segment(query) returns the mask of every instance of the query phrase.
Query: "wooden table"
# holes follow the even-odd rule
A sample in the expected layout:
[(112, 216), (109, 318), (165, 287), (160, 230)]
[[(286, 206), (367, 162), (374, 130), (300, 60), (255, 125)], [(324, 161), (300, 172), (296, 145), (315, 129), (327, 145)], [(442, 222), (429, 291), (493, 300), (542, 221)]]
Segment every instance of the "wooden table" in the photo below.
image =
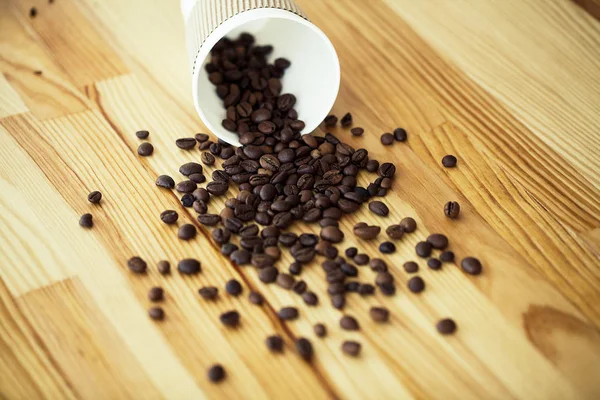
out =
[[(401, 398), (596, 399), (600, 397), (600, 30), (598, 0), (478, 0), (298, 1), (308, 15), (333, 40), (342, 64), (341, 92), (333, 111), (340, 116), (349, 110), (366, 132), (363, 138), (351, 138), (347, 131), (334, 130), (355, 146), (366, 146), (375, 158), (396, 162), (399, 170), (393, 190), (385, 199), (393, 211), (385, 221), (364, 210), (341, 223), (348, 234), (342, 248), (355, 244), (374, 257), (378, 243), (357, 242), (350, 229), (358, 220), (387, 225), (409, 215), (417, 219), (419, 229), (398, 242), (398, 252), (386, 258), (400, 287), (396, 296), (349, 297), (345, 312), (358, 318), (362, 331), (350, 334), (338, 328), (341, 312), (330, 307), (321, 269), (316, 263), (302, 275), (321, 300), (319, 307), (306, 307), (294, 293), (260, 283), (253, 268), (235, 268), (221, 256), (206, 230), (189, 244), (176, 239), (176, 228), (163, 225), (157, 215), (166, 208), (180, 209), (177, 196), (153, 186), (158, 173), (177, 175), (178, 166), (200, 155), (175, 148), (174, 139), (205, 130), (193, 108), (179, 1), (107, 0), (31, 0), (27, 2), (3, 0), (0, 8), (0, 397), (12, 399), (59, 398)], [(418, 259), (427, 288), (420, 296), (408, 293), (402, 262), (417, 259), (413, 246), (432, 232), (446, 233), (458, 258), (471, 255), (481, 258), (485, 270), (479, 278), (465, 275), (455, 263), (433, 272)], [(201, 258), (204, 272), (195, 277), (158, 275), (155, 264), (163, 258), (175, 263), (184, 256)], [(245, 296), (233, 299), (221, 290), (220, 300), (210, 304), (201, 300), (196, 289), (207, 284), (219, 286), (232, 277), (244, 282)], [(155, 284), (166, 288), (166, 320), (158, 324), (147, 318), (147, 290)], [(317, 355), (310, 365), (293, 353), (293, 339), (302, 335), (312, 340)], [(384, 148), (378, 136), (398, 126), (407, 128), (409, 141)], [(138, 129), (148, 129), (156, 154), (142, 159), (136, 155)], [(241, 329), (224, 329), (217, 315), (234, 307), (242, 313)], [(131, 276), (125, 260), (139, 254), (151, 264), (147, 276)], [(264, 344), (266, 335), (280, 333), (286, 340), (285, 355), (271, 355)], [(229, 378), (218, 386), (207, 381), (206, 368), (217, 361), (225, 366)], [(389, 324), (374, 325), (367, 312), (374, 305), (388, 306), (393, 314)], [(457, 320), (457, 334), (446, 338), (436, 333), (435, 322), (446, 315)], [(363, 354), (357, 360), (341, 354), (340, 343), (347, 338), (362, 341)], [(299, 305), (302, 319), (281, 323), (275, 313), (283, 305)], [(444, 217), (443, 204), (451, 199), (461, 203), (462, 215), (455, 222)], [(246, 300), (250, 289), (261, 290), (268, 302), (261, 308)], [(88, 232), (77, 226), (80, 214), (93, 212), (95, 228)], [(439, 161), (446, 153), (458, 156), (458, 168), (444, 170)], [(316, 321), (328, 325), (328, 338), (317, 339), (311, 331)], [(104, 197), (99, 207), (86, 201), (91, 190), (102, 190)], [(373, 272), (361, 268), (362, 280), (372, 280)], [(286, 268), (291, 258), (286, 254), (279, 267)], [(182, 212), (181, 222), (193, 219), (190, 213)], [(37, 17), (28, 17), (31, 6), (37, 7)], [(305, 226), (295, 230), (318, 231)]]

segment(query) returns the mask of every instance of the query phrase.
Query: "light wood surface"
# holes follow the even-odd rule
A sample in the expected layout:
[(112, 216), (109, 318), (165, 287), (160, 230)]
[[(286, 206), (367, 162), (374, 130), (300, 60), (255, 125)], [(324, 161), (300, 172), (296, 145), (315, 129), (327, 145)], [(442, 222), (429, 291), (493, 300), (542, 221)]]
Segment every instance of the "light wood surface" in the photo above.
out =
[[(199, 151), (187, 152), (175, 148), (174, 139), (205, 131), (193, 108), (179, 1), (65, 0), (0, 0), (0, 397), (11, 399), (58, 398), (281, 398), (600, 399), (600, 26), (596, 0), (421, 0), (299, 0), (300, 7), (333, 41), (342, 64), (342, 85), (334, 113), (352, 112), (357, 126), (365, 127), (365, 137), (353, 138), (341, 128), (333, 131), (355, 146), (365, 146), (376, 159), (396, 162), (398, 170), (394, 188), (384, 200), (392, 207), (389, 218), (376, 217), (365, 209), (342, 220), (346, 236), (342, 249), (354, 244), (374, 257), (382, 237), (373, 243), (357, 241), (350, 229), (358, 220), (386, 226), (408, 215), (417, 219), (420, 228), (397, 243), (398, 252), (386, 258), (400, 289), (395, 297), (349, 297), (345, 312), (358, 318), (361, 332), (343, 332), (338, 322), (342, 313), (329, 306), (321, 268), (315, 263), (302, 276), (321, 299), (319, 307), (306, 307), (295, 293), (260, 283), (253, 268), (234, 268), (219, 252), (205, 228), (193, 242), (178, 241), (175, 228), (163, 225), (157, 215), (166, 208), (180, 209), (176, 195), (153, 186), (157, 174), (177, 175), (179, 164), (199, 159)], [(457, 257), (472, 255), (482, 259), (485, 272), (477, 278), (463, 274), (455, 263), (433, 272), (414, 254), (414, 245), (432, 232), (445, 232)], [(194, 277), (158, 275), (155, 263), (164, 258), (174, 263), (185, 257), (201, 258), (204, 272)], [(221, 288), (230, 277), (244, 282), (243, 298), (231, 298), (221, 289), (219, 300), (210, 304), (199, 299), (197, 288), (210, 284)], [(147, 319), (147, 290), (155, 284), (165, 288), (166, 320), (158, 324)], [(420, 296), (408, 293), (402, 262), (417, 260), (428, 288)], [(317, 355), (310, 365), (293, 353), (293, 338), (310, 337)], [(407, 128), (409, 142), (383, 148), (379, 135), (400, 126)], [(152, 158), (137, 157), (137, 129), (147, 129), (156, 150)], [(242, 315), (241, 329), (223, 329), (217, 315), (235, 307)], [(138, 254), (151, 264), (147, 276), (131, 276), (125, 260)], [(393, 316), (389, 324), (373, 325), (367, 311), (374, 305), (388, 306)], [(225, 366), (229, 378), (217, 386), (208, 382), (205, 369), (217, 361)], [(287, 344), (283, 355), (271, 355), (264, 344), (266, 335), (281, 333)], [(453, 317), (460, 328), (454, 336), (442, 337), (434, 330), (437, 319)], [(341, 341), (354, 338), (363, 344), (362, 356), (354, 360), (340, 353)], [(301, 319), (281, 323), (275, 313), (285, 305), (299, 305)], [(443, 217), (443, 204), (451, 199), (461, 203), (462, 216), (454, 222)], [(95, 228), (87, 232), (78, 226), (79, 214), (92, 212)], [(261, 291), (268, 302), (261, 308), (246, 299), (250, 289)], [(458, 156), (458, 168), (444, 170), (439, 161), (446, 153)], [(318, 340), (311, 331), (317, 321), (328, 326), (329, 336)], [(105, 194), (100, 206), (87, 203), (87, 194), (94, 189)], [(361, 268), (361, 280), (373, 280), (373, 272)], [(180, 222), (193, 221), (193, 214), (182, 210)], [(286, 254), (278, 265), (285, 270), (292, 259)], [(315, 227), (296, 226), (295, 231), (317, 231)], [(211, 203), (211, 209), (220, 210), (224, 199)], [(28, 17), (32, 5), (39, 11), (34, 19)]]

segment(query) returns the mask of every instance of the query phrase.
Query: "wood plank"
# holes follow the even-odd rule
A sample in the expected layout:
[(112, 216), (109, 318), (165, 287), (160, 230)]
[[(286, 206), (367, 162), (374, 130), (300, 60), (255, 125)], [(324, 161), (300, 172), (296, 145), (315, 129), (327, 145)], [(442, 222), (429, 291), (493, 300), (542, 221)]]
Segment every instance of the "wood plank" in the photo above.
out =
[(116, 332), (114, 328), (94, 302), (78, 279), (68, 279), (25, 294), (17, 299), (17, 304), (29, 321), (36, 335), (42, 337), (51, 356), (68, 379), (75, 392), (82, 398), (161, 398), (154, 385)]
[(14, 115), (21, 113), (28, 112), (28, 108), (27, 107), (17, 93), (8, 82), (5, 77), (4, 74), (0, 73), (0, 119), (6, 117)]

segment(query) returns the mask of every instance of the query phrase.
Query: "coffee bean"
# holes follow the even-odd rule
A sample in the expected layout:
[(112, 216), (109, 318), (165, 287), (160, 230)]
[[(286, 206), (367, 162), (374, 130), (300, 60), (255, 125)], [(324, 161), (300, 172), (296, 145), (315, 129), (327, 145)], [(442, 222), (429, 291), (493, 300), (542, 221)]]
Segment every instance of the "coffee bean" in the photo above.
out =
[(376, 238), (379, 234), (382, 229), (378, 226), (370, 226), (363, 223), (359, 223), (354, 226), (353, 231), (354, 235), (358, 237), (363, 240), (371, 240)]
[(416, 246), (415, 245), (416, 254), (422, 258), (426, 258), (430, 256), (433, 248), (431, 244), (430, 243), (421, 241), (422, 242), (418, 242)]
[(141, 139), (145, 139), (149, 136), (149, 132), (146, 130), (140, 130), (135, 133), (137, 137), (137, 138)]
[(454, 253), (451, 251), (445, 251), (440, 254), (439, 259), (443, 262), (453, 262), (455, 257)]
[(362, 347), (360, 343), (355, 341), (347, 340), (342, 343), (342, 347), (341, 348), (344, 353), (350, 356), (355, 357), (359, 356)]
[(230, 260), (237, 265), (244, 265), (249, 263), (251, 258), (251, 256), (249, 252), (243, 249), (239, 249), (241, 250), (234, 250), (230, 255)]
[(351, 134), (354, 136), (362, 136), (364, 132), (364, 129), (360, 127), (356, 127), (351, 129)]
[(409, 217), (406, 217), (401, 220), (399, 225), (401, 226), (405, 233), (411, 233), (415, 231), (417, 227), (417, 223), (416, 222), (413, 218)]
[(345, 296), (342, 294), (339, 294), (331, 296), (331, 303), (333, 307), (340, 310), (344, 308), (346, 302), (345, 300)]
[(178, 237), (182, 240), (189, 240), (193, 239), (196, 235), (197, 231), (195, 226), (191, 224), (184, 224), (179, 227), (178, 232)]
[(416, 276), (408, 280), (407, 286), (409, 290), (414, 293), (418, 293), (422, 292), (425, 288), (425, 283), (421, 277)]
[(130, 270), (134, 273), (141, 274), (141, 273), (145, 273), (147, 269), (147, 264), (144, 260), (137, 256), (134, 256), (127, 261), (127, 265)]
[(148, 314), (151, 319), (160, 321), (164, 319), (165, 315), (164, 310), (160, 307), (152, 307), (148, 310)]
[(279, 335), (271, 335), (266, 338), (265, 342), (267, 347), (271, 352), (275, 352), (279, 353), (283, 351), (284, 343), (283, 338)]
[(203, 152), (201, 155), (201, 162), (205, 165), (210, 166), (214, 165), (215, 161), (215, 157), (210, 153), (206, 152)]
[(169, 189), (174, 189), (175, 185), (174, 179), (167, 175), (160, 175), (155, 182), (156, 186)]
[(433, 270), (437, 270), (441, 269), (442, 265), (441, 261), (435, 258), (429, 258), (427, 262), (428, 267)]
[(85, 228), (92, 228), (93, 226), (93, 217), (91, 214), (87, 213), (81, 216), (79, 220), (79, 225)]
[(148, 294), (148, 298), (151, 302), (155, 302), (162, 301), (164, 297), (164, 291), (162, 288), (158, 287), (154, 287), (149, 290)]
[(452, 319), (446, 318), (438, 321), (437, 325), (436, 323), (436, 328), (439, 333), (443, 335), (447, 335), (452, 334), (455, 332), (457, 327), (455, 322)]
[(335, 283), (331, 283), (328, 287), (328, 293), (329, 295), (342, 294), (346, 291), (344, 283), (340, 282), (333, 282)]
[(385, 284), (393, 283), (394, 281), (393, 275), (392, 275), (388, 272), (379, 272), (376, 277), (375, 282), (378, 286), (387, 285)]
[(233, 310), (221, 314), (220, 316), (220, 320), (223, 325), (230, 327), (236, 327), (239, 325), (240, 315), (237, 311)]
[(307, 291), (302, 294), (302, 298), (306, 305), (313, 306), (318, 304), (318, 298), (316, 294), (311, 291)]
[(380, 140), (383, 145), (388, 146), (392, 144), (393, 144), (394, 140), (395, 140), (393, 135), (390, 133), (383, 133), (381, 136)]
[(206, 187), (206, 190), (212, 195), (219, 196), (224, 194), (228, 191), (229, 187), (228, 182), (214, 181), (213, 182), (209, 182)]
[(455, 166), (456, 166), (457, 160), (457, 159), (455, 156), (451, 155), (447, 155), (442, 158), (442, 165), (447, 168), (451, 168)]
[(230, 256), (234, 251), (238, 250), (238, 246), (232, 243), (224, 243), (221, 247), (221, 254), (225, 255), (226, 256)]
[(346, 113), (341, 119), (340, 121), (340, 125), (344, 128), (351, 126), (353, 121), (352, 115), (350, 113)]
[(273, 265), (275, 261), (275, 259), (271, 256), (267, 254), (262, 254), (256, 253), (251, 256), (251, 264), (256, 267), (259, 268), (265, 268)]
[(405, 262), (403, 265), (404, 270), (408, 273), (414, 273), (418, 272), (419, 268), (418, 264), (416, 262), (412, 261), (408, 261), (409, 262)]
[(329, 115), (325, 118), (324, 122), (326, 127), (335, 127), (338, 121), (338, 118), (334, 115)]
[(206, 142), (209, 138), (210, 137), (206, 134), (202, 133), (198, 133), (195, 135), (195, 139), (200, 143)]
[(169, 262), (165, 260), (162, 260), (158, 262), (158, 266), (157, 268), (160, 274), (162, 275), (166, 275), (170, 274), (170, 264)]
[(444, 209), (444, 214), (449, 218), (453, 219), (457, 218), (460, 213), (460, 207), (459, 203), (452, 201), (450, 201), (445, 204)]
[(226, 292), (231, 295), (236, 297), (240, 295), (242, 293), (243, 289), (241, 284), (237, 280), (233, 279), (227, 281), (225, 287)]
[(369, 263), (370, 259), (370, 257), (366, 254), (360, 253), (362, 254), (357, 254), (353, 259), (354, 262), (358, 265), (366, 265)]
[(180, 166), (179, 171), (182, 175), (187, 176), (189, 176), (193, 174), (201, 174), (203, 173), (203, 169), (202, 165), (194, 162), (189, 162)]
[(478, 259), (471, 257), (467, 257), (462, 259), (461, 263), (461, 267), (463, 271), (471, 275), (477, 275), (481, 274), (482, 270), (482, 266), (480, 261)]
[(257, 305), (262, 305), (263, 303), (263, 297), (260, 293), (253, 291), (249, 294), (248, 298), (251, 303)]
[(198, 291), (200, 296), (204, 299), (207, 300), (215, 300), (218, 295), (218, 288), (212, 286), (209, 286), (201, 288)]
[(94, 191), (88, 194), (88, 200), (90, 203), (97, 204), (101, 201), (102, 197), (102, 193), (98, 191)]
[(197, 188), (197, 184), (196, 183), (191, 181), (192, 180), (187, 180), (185, 181), (179, 182), (175, 187), (176, 190), (181, 193), (192, 193)]
[(297, 353), (306, 361), (310, 362), (313, 356), (313, 348), (311, 343), (308, 339), (304, 338), (301, 337), (295, 341), (295, 345)]
[(370, 261), (370, 268), (375, 272), (387, 272), (388, 268), (386, 263), (382, 259), (376, 258), (375, 258)]
[(195, 138), (178, 138), (175, 143), (178, 148), (187, 150), (192, 149), (196, 146), (197, 142), (196, 142)]
[(375, 214), (381, 216), (387, 216), (389, 213), (389, 209), (386, 204), (380, 201), (373, 201), (369, 203), (369, 210)]
[(154, 148), (152, 144), (148, 142), (143, 142), (145, 143), (140, 144), (137, 150), (138, 155), (146, 157), (147, 156), (149, 156), (153, 154)]
[(327, 334), (327, 330), (325, 325), (321, 323), (318, 323), (313, 326), (313, 330), (316, 336), (321, 338), (326, 336)]
[(292, 288), (295, 282), (295, 278), (292, 276), (288, 274), (283, 273), (279, 273), (276, 279), (276, 283), (281, 287), (288, 290)]
[(382, 164), (381, 164), (378, 170), (378, 175), (381, 177), (386, 178), (391, 178), (395, 175), (396, 169), (395, 165), (391, 163), (384, 163)]
[(188, 193), (187, 193), (183, 195), (180, 200), (182, 205), (187, 208), (192, 207), (195, 200), (194, 196), (192, 194)]
[(275, 267), (269, 266), (259, 270), (258, 275), (260, 280), (264, 283), (272, 283), (276, 280), (278, 275), (278, 271)]
[(341, 242), (344, 238), (344, 233), (338, 228), (334, 226), (328, 226), (324, 228), (323, 227), (320, 233), (320, 237), (325, 240), (332, 243), (337, 243)]
[(345, 275), (350, 277), (354, 277), (358, 275), (358, 269), (354, 266), (350, 264), (346, 263), (343, 263), (340, 268), (340, 269)]
[(439, 234), (435, 233), (437, 234), (432, 234), (428, 236), (426, 240), (431, 244), (434, 249), (445, 249), (448, 245), (448, 240), (446, 236), (442, 234)]
[(282, 320), (293, 320), (297, 319), (299, 314), (297, 308), (293, 307), (285, 307), (281, 308), (278, 314), (279, 318)]
[(186, 258), (188, 259), (183, 259), (179, 262), (177, 267), (179, 272), (182, 274), (187, 275), (192, 275), (201, 272), (201, 264), (198, 260), (190, 258)]
[(289, 267), (289, 273), (292, 275), (299, 275), (302, 271), (303, 268), (301, 264), (297, 262), (293, 262)]
[(406, 141), (407, 137), (407, 132), (402, 128), (396, 128), (393, 132), (394, 139), (397, 141), (402, 142)]
[(221, 381), (225, 378), (226, 374), (226, 373), (224, 369), (220, 364), (216, 364), (216, 365), (211, 366), (208, 370), (207, 374), (208, 378), (211, 382), (216, 383)]
[(386, 254), (390, 254), (395, 252), (396, 251), (396, 247), (394, 243), (390, 242), (384, 242), (380, 244), (379, 249), (381, 253)]
[(197, 217), (198, 222), (205, 226), (214, 226), (221, 222), (221, 218), (219, 215), (215, 214), (210, 214), (206, 213), (208, 214), (202, 214)]
[(354, 331), (358, 330), (361, 328), (360, 327), (357, 320), (353, 317), (348, 315), (344, 315), (340, 320), (340, 327), (345, 330)]
[(295, 293), (300, 295), (304, 293), (307, 289), (307, 285), (305, 281), (301, 280), (297, 281), (296, 281), (292, 288), (292, 289)]
[(397, 240), (402, 238), (404, 234), (404, 228), (400, 225), (395, 225), (397, 224), (389, 226), (386, 230), (386, 233), (390, 239), (392, 239)]
[(376, 172), (379, 168), (380, 165), (378, 161), (376, 160), (369, 160), (366, 165), (366, 170), (369, 172)]
[(369, 314), (372, 320), (379, 323), (387, 322), (389, 320), (389, 316), (390, 314), (388, 309), (383, 307), (371, 307), (369, 311)]
[(358, 251), (356, 247), (350, 247), (345, 250), (345, 255), (348, 257), (352, 258), (358, 254)]

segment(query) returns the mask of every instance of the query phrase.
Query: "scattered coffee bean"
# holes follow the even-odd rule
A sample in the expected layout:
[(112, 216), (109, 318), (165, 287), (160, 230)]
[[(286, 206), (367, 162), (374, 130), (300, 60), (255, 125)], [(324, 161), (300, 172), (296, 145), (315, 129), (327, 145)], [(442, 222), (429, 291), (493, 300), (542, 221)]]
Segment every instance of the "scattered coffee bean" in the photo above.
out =
[(348, 315), (344, 315), (340, 320), (340, 327), (345, 330), (353, 331), (361, 329), (357, 321), (354, 317)]
[(200, 296), (204, 299), (207, 300), (215, 300), (218, 295), (218, 288), (217, 288), (213, 286), (208, 286), (206, 287), (200, 288), (198, 291)]
[(376, 238), (379, 234), (382, 229), (378, 226), (370, 226), (364, 223), (357, 223), (353, 229), (353, 233), (358, 237), (363, 240), (371, 240)]
[(383, 178), (391, 178), (395, 175), (396, 171), (396, 168), (394, 164), (390, 163), (384, 163), (382, 164), (381, 164), (378, 170), (378, 175)]
[(345, 301), (345, 296), (342, 294), (338, 294), (331, 296), (331, 303), (333, 307), (340, 310), (344, 308), (346, 302)]
[(396, 251), (396, 247), (394, 243), (390, 242), (382, 242), (379, 247), (379, 251), (384, 254), (390, 254), (395, 252)]
[(162, 260), (158, 262), (158, 267), (157, 265), (158, 272), (162, 275), (166, 275), (170, 274), (170, 264), (169, 262), (165, 260)]
[(405, 233), (411, 233), (415, 231), (417, 227), (417, 223), (414, 219), (410, 217), (406, 217), (401, 220), (399, 225), (402, 227)]
[(389, 213), (389, 209), (386, 204), (380, 201), (373, 201), (369, 203), (369, 210), (375, 214), (381, 216), (387, 216)]
[(447, 168), (451, 168), (455, 166), (456, 166), (457, 160), (457, 159), (455, 156), (451, 155), (447, 155), (442, 158), (442, 165)]
[(392, 275), (388, 272), (381, 272), (376, 275), (375, 283), (379, 286), (381, 286), (389, 284), (394, 282), (394, 280), (393, 275)]
[(259, 279), (264, 283), (272, 283), (276, 281), (278, 275), (278, 271), (275, 267), (269, 266), (266, 267), (261, 269), (260, 268), (258, 275), (259, 275)]
[(230, 327), (236, 327), (239, 325), (240, 317), (239, 313), (237, 311), (233, 310), (221, 314), (220, 316), (220, 320), (223, 325)]
[(197, 184), (194, 182), (190, 180), (184, 180), (186, 181), (179, 182), (175, 187), (176, 191), (180, 192), (181, 193), (190, 193), (194, 192), (197, 188)]
[(93, 217), (91, 214), (87, 213), (81, 216), (79, 220), (79, 225), (85, 228), (92, 228), (93, 226)]
[(403, 142), (407, 140), (407, 132), (402, 128), (396, 128), (393, 132), (394, 139), (399, 142)]
[(164, 291), (162, 288), (158, 287), (154, 287), (149, 290), (148, 294), (148, 298), (151, 302), (155, 302), (162, 301), (164, 297)]
[(278, 314), (280, 319), (283, 320), (293, 320), (297, 319), (299, 314), (297, 308), (293, 307), (285, 307), (281, 308)]
[(427, 262), (428, 267), (433, 270), (438, 270), (442, 268), (442, 264), (440, 260), (435, 258), (429, 258)]
[(253, 291), (251, 291), (248, 297), (250, 302), (255, 305), (262, 305), (264, 300), (263, 301), (263, 297), (260, 293)]
[(306, 305), (313, 306), (318, 304), (318, 299), (317, 295), (313, 292), (309, 291), (307, 291), (302, 294), (302, 298)]
[(368, 284), (361, 284), (358, 289), (358, 293), (362, 296), (364, 297), (365, 296), (371, 295), (375, 293), (375, 286), (372, 285), (367, 283)]
[(180, 166), (179, 171), (181, 174), (188, 177), (193, 174), (202, 174), (203, 172), (203, 168), (201, 164), (194, 162), (189, 162)]
[(145, 143), (140, 144), (137, 150), (138, 155), (146, 157), (147, 156), (149, 156), (153, 154), (154, 148), (152, 144), (148, 142), (143, 142)]
[(418, 293), (422, 292), (425, 288), (425, 283), (421, 277), (417, 276), (410, 278), (407, 284), (409, 290), (414, 293)]
[(163, 223), (168, 224), (174, 224), (177, 222), (178, 218), (178, 214), (176, 211), (172, 210), (165, 210), (160, 214), (160, 218)]
[(477, 275), (481, 274), (482, 270), (482, 266), (480, 261), (478, 259), (471, 257), (467, 257), (462, 259), (461, 263), (461, 267), (463, 271), (471, 275)]
[(226, 292), (231, 295), (236, 297), (240, 295), (242, 293), (243, 289), (241, 284), (237, 280), (233, 279), (227, 281), (225, 287)]
[(375, 258), (370, 260), (370, 268), (375, 272), (387, 272), (388, 268), (387, 265), (384, 260), (377, 258)]
[(192, 275), (200, 272), (201, 270), (201, 264), (198, 260), (189, 258), (185, 259), (182, 259), (178, 264), (178, 271), (183, 274), (188, 275)]
[(335, 127), (338, 121), (338, 118), (334, 115), (329, 115), (325, 118), (324, 122), (326, 127)]
[(402, 238), (404, 234), (404, 228), (400, 225), (395, 224), (390, 226), (386, 229), (386, 233), (390, 239), (392, 239), (397, 240)]
[(130, 270), (134, 273), (138, 274), (145, 273), (147, 269), (147, 263), (141, 258), (137, 256), (134, 256), (127, 261), (127, 265)]
[(160, 175), (155, 182), (156, 186), (169, 189), (174, 189), (175, 185), (174, 179), (167, 175)]
[(301, 280), (297, 281), (296, 282), (292, 288), (292, 289), (295, 293), (300, 295), (304, 293), (307, 289), (307, 285), (305, 281)]
[(351, 134), (354, 136), (362, 136), (364, 132), (364, 129), (360, 127), (356, 127), (351, 129)]
[(210, 166), (214, 165), (215, 161), (215, 157), (210, 153), (206, 152), (203, 152), (201, 155), (201, 162), (205, 165)]
[(214, 383), (220, 382), (221, 381), (225, 378), (226, 374), (226, 373), (223, 367), (219, 364), (215, 364), (208, 369), (207, 376), (210, 381)]
[(291, 265), (290, 263), (289, 272), (292, 275), (297, 275), (301, 274), (303, 268), (301, 264), (297, 262), (293, 262)]
[(380, 323), (389, 321), (389, 316), (390, 314), (388, 309), (383, 307), (371, 307), (369, 311), (369, 314), (373, 321)]
[(149, 135), (149, 131), (145, 130), (140, 130), (135, 133), (137, 137), (137, 138), (142, 139), (146, 139)]
[(151, 319), (156, 320), (163, 320), (165, 316), (164, 310), (160, 307), (152, 307), (148, 310), (148, 314)]
[(192, 149), (196, 146), (197, 142), (195, 138), (180, 138), (176, 140), (176, 146), (182, 149), (188, 150)]
[(448, 240), (446, 236), (442, 234), (439, 234), (435, 233), (437, 234), (432, 234), (427, 237), (426, 241), (430, 243), (434, 249), (441, 249), (441, 250), (445, 249), (448, 245)]
[(383, 133), (380, 139), (382, 144), (386, 146), (393, 144), (394, 140), (395, 140), (393, 135), (390, 133)]
[(457, 327), (455, 322), (451, 319), (447, 318), (443, 319), (442, 319), (436, 324), (436, 328), (440, 334), (445, 335), (453, 334), (456, 330)]
[(430, 256), (432, 251), (432, 246), (429, 242), (425, 242), (421, 241), (422, 242), (418, 242), (415, 248), (416, 252), (417, 255), (423, 258), (426, 258)]
[(361, 345), (359, 342), (348, 340), (347, 340), (342, 343), (342, 347), (341, 348), (344, 353), (348, 355), (353, 357), (357, 357), (360, 354), (361, 350)]
[(325, 325), (321, 323), (318, 323), (313, 326), (313, 330), (316, 336), (322, 338), (320, 337), (325, 337), (327, 333), (327, 330)]
[(416, 262), (412, 261), (408, 261), (403, 264), (403, 269), (404, 267), (405, 272), (410, 273), (414, 273), (418, 272), (419, 268), (418, 264)]
[(460, 207), (459, 203), (452, 201), (450, 201), (445, 204), (444, 209), (444, 214), (449, 218), (453, 219), (457, 218), (460, 213)]
[(88, 200), (90, 203), (97, 204), (101, 201), (102, 197), (102, 193), (98, 191), (94, 191), (88, 194)]
[(311, 360), (313, 356), (313, 348), (311, 343), (308, 339), (304, 338), (301, 337), (295, 341), (295, 345), (297, 353), (306, 361), (311, 361)]
[(266, 338), (265, 342), (268, 349), (272, 352), (274, 352), (279, 353), (283, 351), (284, 346), (284, 342), (281, 336), (279, 335), (271, 335)]
[(209, 138), (210, 137), (206, 134), (202, 133), (198, 133), (195, 135), (195, 139), (200, 143), (206, 142)]
[(344, 233), (338, 228), (334, 226), (329, 226), (322, 228), (322, 229), (320, 233), (320, 237), (325, 240), (332, 243), (340, 243), (344, 238)]
[(350, 247), (345, 250), (345, 255), (348, 257), (352, 258), (358, 254), (358, 251), (356, 247)]
[(195, 226), (191, 224), (184, 224), (179, 227), (178, 232), (178, 237), (182, 240), (189, 240), (193, 239), (196, 235), (197, 234), (197, 230)]
[(293, 286), (295, 282), (295, 278), (292, 276), (288, 274), (282, 273), (278, 274), (278, 275), (276, 279), (276, 283), (281, 287), (288, 290), (292, 289)]
[(192, 207), (195, 200), (194, 196), (192, 194), (188, 193), (187, 193), (183, 195), (180, 200), (182, 205), (187, 208)]
[(358, 265), (366, 265), (369, 263), (370, 259), (370, 258), (367, 254), (361, 253), (362, 254), (357, 254), (353, 259), (354, 262)]
[(351, 126), (353, 122), (353, 119), (351, 113), (350, 114), (349, 112), (345, 114), (340, 121), (340, 125), (344, 128)]

